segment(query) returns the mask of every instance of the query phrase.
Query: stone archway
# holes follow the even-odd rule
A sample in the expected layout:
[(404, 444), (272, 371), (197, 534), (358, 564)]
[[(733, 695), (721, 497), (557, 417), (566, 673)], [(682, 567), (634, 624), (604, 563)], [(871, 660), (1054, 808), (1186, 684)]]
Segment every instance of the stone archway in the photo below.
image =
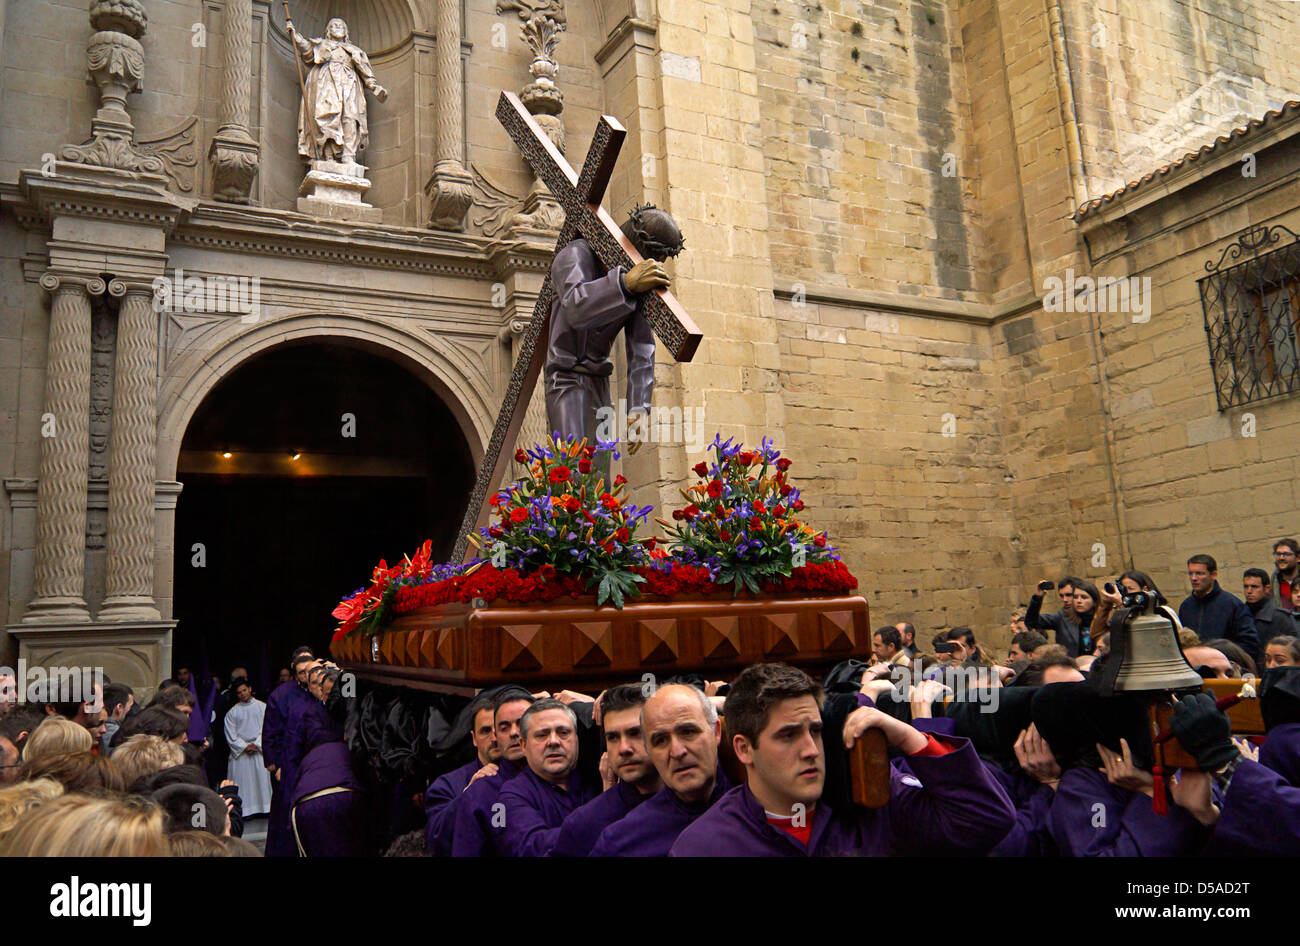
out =
[(463, 415), (413, 362), (362, 339), (319, 333), (261, 347), (220, 375), (186, 411), (184, 433), (160, 455), (183, 485), (175, 513), (172, 617), (178, 621), (171, 645), (175, 662), (226, 678), (233, 665), (246, 665), (259, 687), (268, 685), (294, 645), (325, 646), (333, 627), (329, 612), (338, 598), (364, 583), (378, 558), (396, 561), (425, 538), (433, 538), (435, 555), (449, 553), (472, 484), (479, 441), (465, 436)]

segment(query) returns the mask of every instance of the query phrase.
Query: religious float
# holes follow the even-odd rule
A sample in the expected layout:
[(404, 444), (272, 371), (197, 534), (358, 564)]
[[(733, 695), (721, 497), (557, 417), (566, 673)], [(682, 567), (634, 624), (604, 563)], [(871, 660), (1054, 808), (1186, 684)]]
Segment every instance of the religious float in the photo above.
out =
[(622, 475), (607, 484), (603, 473), (619, 456), (613, 444), (557, 441), (514, 454), (520, 477), (488, 499), (491, 518), (470, 540), (477, 553), (462, 563), (434, 564), (428, 542), (397, 565), (377, 564), (368, 585), (343, 599), (333, 613), (340, 622), (330, 649), (339, 663), (367, 681), (457, 694), (512, 681), (538, 689), (582, 686), (594, 692), (610, 684), (696, 673), (711, 680), (728, 677), (753, 662), (781, 660), (818, 672), (870, 650), (868, 605), (828, 537), (799, 519), (805, 503), (788, 475), (792, 463), (766, 440), (755, 450), (715, 438), (709, 459), (694, 466), (698, 481), (682, 492), (685, 505), (657, 521), (665, 535), (642, 537), (652, 512), (627, 500)]

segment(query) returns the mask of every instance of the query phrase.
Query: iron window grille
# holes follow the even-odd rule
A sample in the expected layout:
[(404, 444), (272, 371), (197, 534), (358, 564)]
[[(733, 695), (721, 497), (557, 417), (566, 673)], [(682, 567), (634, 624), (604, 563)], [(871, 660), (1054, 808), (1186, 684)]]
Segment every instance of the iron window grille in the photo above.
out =
[(1300, 392), (1300, 348), (1297, 344), (1300, 320), (1300, 239), (1285, 226), (1260, 226), (1245, 229), (1223, 252), (1218, 260), (1205, 262), (1207, 275), (1198, 280), (1219, 411)]

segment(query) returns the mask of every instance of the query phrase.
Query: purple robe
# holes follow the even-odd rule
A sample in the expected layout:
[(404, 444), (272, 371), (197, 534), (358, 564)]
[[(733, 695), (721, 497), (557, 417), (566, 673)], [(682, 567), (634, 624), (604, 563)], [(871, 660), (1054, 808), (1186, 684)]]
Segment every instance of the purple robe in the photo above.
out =
[(1110, 856), (1181, 856), (1193, 853), (1203, 841), (1204, 830), (1188, 812), (1171, 802), (1167, 817), (1153, 812), (1152, 799), (1143, 793), (1124, 790), (1110, 784), (1104, 774), (1094, 769), (1071, 768), (1063, 774), (1048, 814), (1048, 827), (1054, 844), (1061, 856), (1074, 857)]
[(189, 717), (189, 724), (187, 737), (190, 742), (200, 743), (207, 738), (210, 732), (212, 712), (215, 705), (218, 693), (215, 680), (209, 681), (209, 691), (206, 699), (200, 699), (198, 692), (195, 678), (192, 673), (189, 680), (189, 689), (194, 701), (194, 707)]
[(1234, 771), (1226, 794), (1222, 800), (1222, 811), (1205, 851), (1207, 855), (1230, 856), (1254, 856), (1267, 855), (1296, 857), (1300, 852), (1300, 788), (1292, 786), (1275, 771), (1263, 765), (1243, 758)]
[[(310, 694), (291, 679), (278, 686), (267, 699), (267, 707), (263, 722), (263, 758), (265, 766), (283, 768), (283, 753), (288, 717), (292, 709), (303, 701), (314, 701)], [(272, 797), (267, 829), (266, 857), (293, 857), (297, 855), (290, 820), (291, 805), (288, 795), (291, 785), (287, 773), (282, 772), (279, 781), (272, 776)]]
[(880, 809), (849, 808), (838, 812), (822, 801), (811, 811), (811, 834), (807, 846), (788, 833), (770, 824), (762, 807), (746, 785), (730, 790), (717, 804), (682, 831), (671, 849), (671, 856), (785, 856), (883, 856), (891, 854), (985, 854), (1001, 841), (1015, 824), (1015, 810), (1003, 790), (988, 773), (967, 739), (948, 737), (954, 749), (941, 757), (911, 756), (907, 761), (915, 777), (892, 767), (890, 804)]
[[(287, 792), (291, 810), (291, 826), (296, 827), (298, 840), (308, 857), (361, 856), (365, 854), (364, 809), (359, 791), (360, 786), (352, 774), (350, 755), (342, 737), (341, 729), (322, 704), (313, 700), (311, 705), (300, 705), (295, 714), (300, 731), (299, 742), (304, 752), (296, 763), (294, 780)], [(339, 787), (347, 791), (309, 797), (319, 792)]]
[(518, 778), (511, 780), (502, 787), (498, 797), (505, 806), (506, 823), (502, 840), (502, 854), (515, 857), (543, 857), (551, 855), (565, 818), (594, 797), (595, 793), (584, 785), (576, 766), (562, 788), (542, 778), (530, 768), (525, 769)]
[(591, 857), (666, 857), (681, 833), (702, 815), (732, 787), (724, 772), (719, 767), (712, 794), (703, 802), (688, 803), (681, 800), (666, 786), (602, 832), (591, 852)]
[(618, 782), (612, 787), (574, 811), (564, 820), (551, 853), (555, 857), (588, 857), (604, 829), (625, 816), (652, 796), (642, 794), (627, 782)]
[(428, 850), (436, 856), (450, 856), (452, 832), (455, 821), (455, 801), (467, 787), (473, 775), (483, 766), (477, 755), (471, 762), (444, 774), (432, 782), (424, 795), (424, 809), (426, 817), (425, 839)]
[(1287, 723), (1274, 726), (1269, 732), (1259, 752), (1259, 763), (1271, 769), (1280, 775), (1293, 787), (1300, 788), (1300, 723)]
[(498, 763), (497, 773), (479, 779), (467, 788), (454, 802), (455, 812), (451, 852), (453, 857), (497, 857), (504, 827), (504, 807), (497, 808), (501, 788), (525, 769), (526, 765), (522, 760), (517, 763), (509, 761), (503, 757)]
[(1016, 823), (1009, 834), (990, 851), (990, 857), (1030, 857), (1053, 856), (1055, 852), (1046, 820), (1056, 793), (1052, 788), (1023, 774), (1009, 774), (995, 764), (985, 762), (986, 767), (991, 775), (997, 779), (1016, 809)]

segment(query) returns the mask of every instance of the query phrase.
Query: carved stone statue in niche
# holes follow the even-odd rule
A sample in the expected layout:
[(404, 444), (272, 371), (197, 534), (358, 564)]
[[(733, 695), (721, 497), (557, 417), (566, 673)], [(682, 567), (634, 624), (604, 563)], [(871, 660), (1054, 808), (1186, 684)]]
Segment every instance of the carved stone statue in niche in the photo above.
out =
[[(297, 32), (290, 19), (286, 24), (296, 50), (303, 97), (299, 115), (298, 146), (300, 155), (312, 165), (300, 189), (299, 210), (329, 216), (378, 219), (379, 211), (361, 201), (361, 196), (370, 186), (358, 157), (368, 146), (369, 134), (365, 93), (368, 89), (382, 104), (388, 93), (376, 80), (366, 53), (348, 41), (348, 28), (341, 18), (332, 18), (327, 25), (325, 38), (308, 39)], [(309, 68), (304, 77), (301, 71), (303, 64)]]

